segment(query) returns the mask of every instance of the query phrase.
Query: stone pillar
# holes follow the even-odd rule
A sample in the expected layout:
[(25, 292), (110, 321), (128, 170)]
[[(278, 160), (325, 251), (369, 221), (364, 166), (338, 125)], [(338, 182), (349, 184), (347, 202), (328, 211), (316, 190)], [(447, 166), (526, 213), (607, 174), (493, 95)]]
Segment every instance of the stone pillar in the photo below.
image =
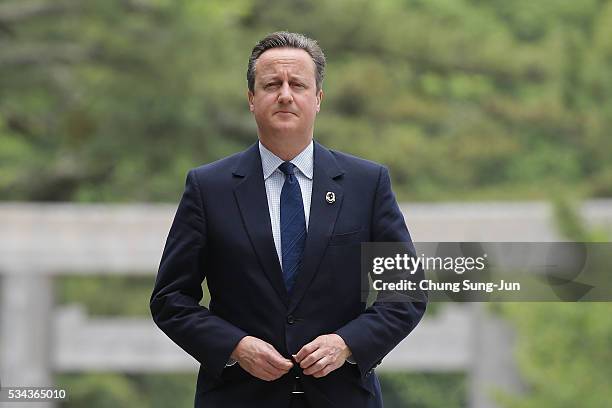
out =
[[(5, 274), (0, 274), (0, 377), (3, 387), (8, 386), (22, 387), (31, 386), (53, 386), (51, 375), (51, 354), (53, 298), (52, 277), (46, 275), (21, 272), (5, 273), (8, 271), (1, 271)], [(20, 408), (25, 407), (24, 403), (5, 403), (1, 406)], [(52, 403), (38, 403), (34, 405), (39, 408), (51, 408), (56, 405)]]
[(502, 391), (506, 393), (515, 395), (521, 393), (523, 388), (514, 355), (514, 332), (507, 322), (490, 314), (486, 309), (487, 304), (478, 302), (471, 304), (474, 315), (472, 331), (473, 335), (471, 366), (468, 373), (469, 377), (469, 407), (474, 408), (496, 408), (500, 405), (495, 404), (493, 396), (495, 391)]

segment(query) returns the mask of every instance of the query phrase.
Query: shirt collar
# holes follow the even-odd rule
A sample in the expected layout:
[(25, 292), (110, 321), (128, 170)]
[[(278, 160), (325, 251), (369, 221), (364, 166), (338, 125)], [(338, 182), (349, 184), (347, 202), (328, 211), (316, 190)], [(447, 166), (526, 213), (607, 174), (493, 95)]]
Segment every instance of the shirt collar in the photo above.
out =
[[(298, 168), (303, 175), (312, 180), (313, 176), (313, 142), (312, 140), (306, 148), (290, 161), (293, 164)], [(259, 149), (261, 158), (264, 181), (275, 171), (279, 168), (277, 167), (285, 161), (283, 160), (270, 151), (259, 141)]]

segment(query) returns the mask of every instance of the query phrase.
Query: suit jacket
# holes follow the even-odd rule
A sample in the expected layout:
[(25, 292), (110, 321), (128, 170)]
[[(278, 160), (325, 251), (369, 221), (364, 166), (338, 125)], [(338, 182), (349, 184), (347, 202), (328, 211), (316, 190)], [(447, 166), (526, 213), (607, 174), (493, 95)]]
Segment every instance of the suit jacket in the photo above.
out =
[[(289, 407), (294, 376), (302, 372), (297, 366), (278, 380), (267, 382), (253, 377), (237, 364), (226, 368), (230, 354), (243, 336), (252, 335), (269, 343), (288, 359), (304, 345), (323, 334), (337, 333), (345, 340), (357, 365), (346, 364), (322, 378), (301, 375), (306, 397), (314, 407), (382, 407), (382, 400), (379, 382), (373, 370), (392, 349), (415, 328), (425, 311), (425, 302), (376, 302), (368, 308), (361, 298), (360, 242), (406, 242), (414, 251), (409, 233), (391, 188), (388, 172), (383, 166), (314, 144), (314, 169), (311, 210), (302, 266), (291, 295), (286, 292), (272, 233), (259, 150), (257, 143), (245, 151), (189, 171), (184, 192), (166, 242), (150, 304), (155, 323), (176, 343), (200, 363), (195, 402), (195, 407)], [(209, 308), (199, 305), (203, 294), (201, 285), (206, 278), (211, 297)], [(327, 192), (335, 192), (335, 202), (329, 204), (325, 198)]]

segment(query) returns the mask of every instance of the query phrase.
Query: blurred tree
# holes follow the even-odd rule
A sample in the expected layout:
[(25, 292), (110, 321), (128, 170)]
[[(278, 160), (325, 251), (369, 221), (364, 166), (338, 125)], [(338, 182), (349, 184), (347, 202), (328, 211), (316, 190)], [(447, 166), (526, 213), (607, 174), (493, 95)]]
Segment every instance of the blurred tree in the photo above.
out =
[(612, 306), (608, 303), (531, 303), (529, 304), (504, 304), (504, 314), (514, 323), (518, 337), (518, 344), (515, 353), (521, 367), (522, 376), (528, 387), (525, 396), (500, 395), (499, 399), (506, 408), (550, 408), (578, 406), (585, 407), (603, 407), (612, 396), (612, 323), (604, 316), (611, 316)]
[(465, 373), (417, 373), (395, 372), (380, 373), (380, 379), (385, 408), (437, 408), (441, 407), (450, 408), (463, 408), (468, 406), (467, 398), (466, 377)]
[(0, 198), (15, 200), (120, 201), (177, 201), (186, 169), (242, 149), (255, 140), (255, 125), (247, 110), (245, 71), (249, 50), (265, 33), (280, 29), (298, 30), (319, 40), (330, 62), (324, 88), (327, 96), (314, 134), (324, 143), (389, 165), (400, 200), (544, 198), (553, 190), (580, 195), (610, 196), (612, 192), (612, 139), (606, 134), (612, 123), (611, 36), (612, 1), (594, 0), (579, 3), (562, 0), (528, 1), (434, 0), (430, 1), (300, 0), (283, 1), (255, 0), (208, 1), (184, 0), (3, 0), (0, 6)]
[(57, 386), (67, 390), (68, 400), (59, 404), (63, 408), (152, 408), (185, 407), (193, 406), (193, 398), (195, 392), (196, 374), (162, 374), (132, 375), (112, 373), (89, 373), (87, 374), (64, 374), (57, 377)]
[[(507, 303), (497, 305), (502, 314), (514, 325), (517, 335), (517, 347), (515, 351), (527, 389), (525, 395), (516, 396), (497, 393), (502, 406), (509, 408), (597, 407), (605, 405), (612, 396), (612, 321), (604, 316), (612, 316), (612, 305), (608, 303), (567, 303), (556, 302), (552, 303)], [(610, 242), (609, 237), (602, 231), (589, 227), (579, 216), (574, 205), (560, 196), (555, 203), (556, 219), (562, 234), (576, 242)], [(607, 276), (611, 258), (610, 253), (605, 259), (590, 258), (590, 268), (597, 268), (596, 261), (603, 276)]]
[(242, 2), (141, 1), (95, 0), (84, 2), (72, 0), (59, 3), (52, 1), (4, 1), (0, 8), (0, 22), (5, 29), (0, 35), (4, 37), (0, 62), (0, 141), (2, 161), (0, 180), (0, 194), (9, 199), (103, 201), (176, 199), (186, 169), (200, 162), (210, 161), (240, 148), (253, 138), (254, 127), (250, 122), (243, 98), (243, 67), (246, 56), (231, 52), (235, 48), (246, 48), (237, 44), (240, 30), (227, 29), (237, 22), (245, 7)]

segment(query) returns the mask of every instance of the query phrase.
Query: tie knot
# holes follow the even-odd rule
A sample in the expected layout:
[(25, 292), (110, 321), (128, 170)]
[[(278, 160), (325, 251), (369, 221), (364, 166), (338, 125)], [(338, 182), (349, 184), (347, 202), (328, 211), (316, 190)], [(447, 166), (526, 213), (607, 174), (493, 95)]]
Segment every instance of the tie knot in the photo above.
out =
[(282, 162), (284, 163), (280, 164), (278, 168), (287, 176), (292, 175), (294, 174), (296, 166), (290, 162)]

